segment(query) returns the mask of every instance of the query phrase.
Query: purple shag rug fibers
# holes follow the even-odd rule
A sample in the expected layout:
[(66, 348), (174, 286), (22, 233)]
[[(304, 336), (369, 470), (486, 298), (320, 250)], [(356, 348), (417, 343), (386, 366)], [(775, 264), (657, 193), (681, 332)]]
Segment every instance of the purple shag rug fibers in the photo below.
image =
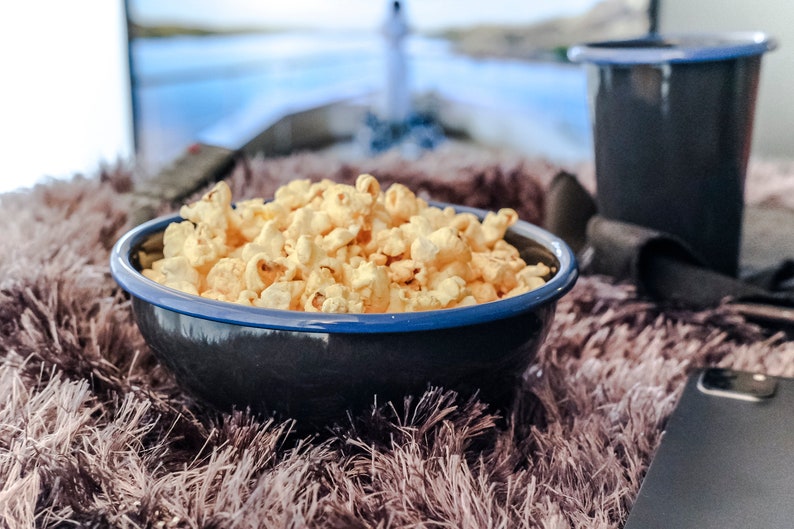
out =
[[(0, 522), (3, 527), (406, 528), (608, 528), (622, 526), (689, 369), (712, 364), (794, 377), (794, 346), (785, 336), (746, 322), (727, 306), (699, 312), (663, 307), (637, 297), (633, 288), (599, 276), (584, 276), (560, 302), (553, 328), (527, 376), (527, 391), (509, 417), (498, 417), (484, 404), (438, 388), (371, 411), (327, 434), (301, 438), (288, 422), (211, 410), (187, 396), (149, 351), (132, 319), (129, 300), (109, 276), (108, 253), (115, 240), (132, 225), (131, 173), (115, 168), (96, 178), (76, 178), (0, 196), (0, 420)], [(384, 180), (399, 180), (435, 199), (484, 207), (514, 206), (526, 221), (542, 222), (544, 189), (557, 168), (544, 163), (438, 152), (412, 162), (384, 157), (355, 167), (317, 154), (241, 161), (228, 177), (236, 199), (266, 196), (287, 179), (302, 177), (350, 179), (367, 170)], [(163, 204), (162, 213), (179, 206)]]

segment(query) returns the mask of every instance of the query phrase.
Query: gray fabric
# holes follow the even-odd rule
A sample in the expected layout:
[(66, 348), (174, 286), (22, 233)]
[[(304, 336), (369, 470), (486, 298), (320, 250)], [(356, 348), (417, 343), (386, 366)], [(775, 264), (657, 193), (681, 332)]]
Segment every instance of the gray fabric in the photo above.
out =
[(619, 281), (629, 281), (637, 287), (639, 293), (653, 300), (681, 305), (697, 310), (715, 307), (725, 302), (734, 303), (746, 316), (769, 325), (794, 326), (794, 315), (790, 309), (794, 304), (794, 261), (783, 261), (777, 266), (746, 277), (735, 278), (708, 268), (687, 244), (671, 234), (637, 225), (606, 218), (597, 213), (594, 200), (579, 183), (574, 175), (560, 173), (552, 180), (547, 197), (546, 225), (578, 251), (582, 270), (587, 273), (611, 276)]

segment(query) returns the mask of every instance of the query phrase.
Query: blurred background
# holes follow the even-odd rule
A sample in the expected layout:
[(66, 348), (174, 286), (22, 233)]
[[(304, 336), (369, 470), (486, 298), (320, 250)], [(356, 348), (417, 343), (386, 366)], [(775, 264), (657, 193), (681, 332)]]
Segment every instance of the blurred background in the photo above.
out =
[[(31, 0), (6, 5), (0, 52), (7, 73), (2, 84), (0, 132), (6, 164), (0, 176), (0, 192), (31, 185), (42, 180), (95, 173), (102, 165), (133, 161), (143, 172), (155, 174), (196, 141), (235, 148), (291, 113), (353, 100), (380, 112), (386, 77), (386, 40), (383, 29), (395, 6), (392, 1), (352, 0), (232, 1), (80, 0), (64, 3), (53, 0)], [(406, 83), (412, 95), (452, 104), (467, 115), (466, 125), (479, 140), (564, 164), (591, 158), (584, 70), (564, 59), (567, 47), (577, 42), (638, 36), (652, 30), (763, 30), (778, 38), (781, 48), (765, 56), (755, 126), (754, 155), (790, 158), (794, 141), (786, 128), (794, 112), (790, 104), (794, 54), (787, 44), (794, 5), (780, 0), (752, 3), (730, 0), (565, 0), (547, 3), (506, 0), (485, 3), (473, 0), (405, 0), (399, 4), (409, 32), (400, 44), (406, 63)]]

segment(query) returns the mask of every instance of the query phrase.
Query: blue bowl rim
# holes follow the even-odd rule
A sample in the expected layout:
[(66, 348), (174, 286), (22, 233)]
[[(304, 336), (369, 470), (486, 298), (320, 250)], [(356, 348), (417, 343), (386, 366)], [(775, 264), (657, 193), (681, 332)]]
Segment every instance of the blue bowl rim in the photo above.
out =
[[(117, 284), (132, 296), (161, 308), (197, 318), (242, 326), (292, 331), (357, 334), (371, 333), (423, 331), (468, 326), (507, 318), (531, 311), (550, 302), (555, 302), (573, 287), (578, 277), (578, 266), (574, 253), (562, 239), (539, 227), (521, 220), (509, 228), (511, 232), (534, 240), (559, 260), (559, 270), (545, 285), (524, 294), (501, 300), (472, 306), (418, 312), (368, 314), (331, 314), (261, 308), (203, 298), (162, 285), (143, 276), (130, 261), (132, 250), (146, 238), (164, 229), (169, 223), (184, 220), (177, 214), (155, 218), (141, 224), (125, 233), (113, 246), (110, 256), (110, 272)], [(430, 202), (436, 207), (452, 206), (457, 212), (469, 212), (481, 217), (487, 212), (481, 209), (438, 202)]]
[(576, 62), (612, 65), (682, 63), (727, 60), (758, 55), (774, 50), (777, 46), (777, 41), (765, 33), (752, 31), (732, 31), (734, 32), (652, 34), (634, 39), (618, 40), (579, 44), (570, 48), (567, 53), (569, 60)]

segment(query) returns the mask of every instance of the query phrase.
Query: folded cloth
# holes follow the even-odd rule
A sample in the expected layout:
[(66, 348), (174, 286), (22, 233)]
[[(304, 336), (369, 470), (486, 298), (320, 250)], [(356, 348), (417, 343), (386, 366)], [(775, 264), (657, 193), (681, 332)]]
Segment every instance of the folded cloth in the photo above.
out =
[(555, 175), (546, 191), (545, 204), (544, 227), (564, 239), (574, 252), (579, 252), (586, 244), (586, 226), (589, 219), (597, 213), (595, 202), (589, 192), (582, 187), (576, 176), (565, 171), (561, 171)]
[[(683, 305), (696, 310), (717, 306), (722, 303), (730, 303), (749, 318), (771, 324), (794, 326), (794, 261), (786, 260), (778, 266), (747, 277), (737, 278), (720, 273), (706, 266), (685, 242), (668, 233), (604, 217), (597, 214), (594, 200), (578, 183), (573, 175), (561, 172), (551, 183), (547, 201), (546, 227), (568, 242), (579, 255), (580, 267), (584, 273), (602, 274), (633, 282), (640, 294), (655, 300)], [(581, 214), (588, 211), (593, 212), (586, 218)], [(556, 218), (567, 215), (567, 221)]]

